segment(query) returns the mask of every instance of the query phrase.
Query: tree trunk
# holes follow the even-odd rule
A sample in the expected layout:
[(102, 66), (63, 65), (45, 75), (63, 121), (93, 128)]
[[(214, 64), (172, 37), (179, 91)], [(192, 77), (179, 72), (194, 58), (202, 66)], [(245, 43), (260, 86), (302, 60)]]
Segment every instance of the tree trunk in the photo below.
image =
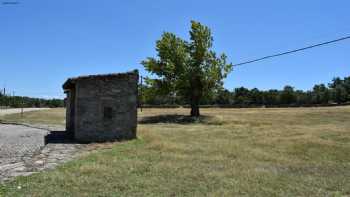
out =
[(191, 82), (191, 116), (194, 117), (199, 117), (200, 115), (199, 105), (202, 94), (202, 86), (201, 81), (199, 76), (193, 75)]
[(194, 117), (199, 117), (200, 115), (199, 106), (199, 102), (198, 100), (200, 99), (192, 98), (191, 105), (191, 116)]

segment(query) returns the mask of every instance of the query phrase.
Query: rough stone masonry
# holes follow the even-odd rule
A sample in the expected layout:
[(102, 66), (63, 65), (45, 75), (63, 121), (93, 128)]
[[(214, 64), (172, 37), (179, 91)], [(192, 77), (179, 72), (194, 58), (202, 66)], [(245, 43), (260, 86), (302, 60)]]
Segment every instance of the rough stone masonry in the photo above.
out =
[(68, 79), (62, 87), (67, 95), (66, 104), (67, 108), (66, 115), (66, 130), (73, 136), (75, 140), (82, 142), (96, 142), (111, 141), (125, 139), (131, 139), (136, 138), (137, 116), (138, 92), (138, 70), (132, 72), (100, 75), (82, 76)]
[[(0, 184), (4, 181), (9, 180), (17, 176), (25, 176), (47, 169), (51, 169), (61, 164), (71, 160), (77, 157), (84, 152), (88, 151), (90, 145), (82, 144), (78, 144), (73, 141), (66, 140), (62, 138), (58, 140), (50, 139), (48, 144), (45, 144), (46, 136), (52, 135), (52, 132), (61, 134), (65, 134), (64, 129), (59, 126), (52, 127), (45, 125), (41, 125), (29, 126), (5, 124), (0, 124)], [(56, 130), (58, 131), (51, 131)]]

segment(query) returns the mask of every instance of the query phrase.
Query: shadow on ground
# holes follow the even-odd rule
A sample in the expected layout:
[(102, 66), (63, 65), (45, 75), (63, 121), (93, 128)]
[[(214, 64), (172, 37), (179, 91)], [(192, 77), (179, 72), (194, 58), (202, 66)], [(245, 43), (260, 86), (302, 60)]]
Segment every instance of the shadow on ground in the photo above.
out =
[(206, 116), (194, 117), (182, 115), (172, 114), (174, 115), (161, 115), (146, 117), (141, 118), (138, 121), (139, 124), (148, 124), (165, 123), (184, 124), (202, 123), (206, 124), (210, 124), (214, 123), (215, 125), (215, 121), (212, 120), (216, 119), (212, 116)]
[(78, 142), (73, 139), (72, 135), (65, 131), (52, 131), (47, 135), (45, 137), (45, 144), (79, 144)]

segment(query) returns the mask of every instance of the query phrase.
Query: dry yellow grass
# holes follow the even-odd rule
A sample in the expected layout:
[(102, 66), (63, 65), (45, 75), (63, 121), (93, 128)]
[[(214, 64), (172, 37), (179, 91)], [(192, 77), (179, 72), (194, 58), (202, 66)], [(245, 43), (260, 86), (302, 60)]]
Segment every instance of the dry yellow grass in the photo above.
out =
[[(138, 127), (138, 133), (139, 139), (126, 142), (116, 143), (109, 149), (100, 150), (82, 158), (64, 165), (55, 170), (27, 177), (23, 177), (0, 187), (0, 194), (11, 196), (20, 196), (24, 194), (36, 196), (335, 196), (350, 195), (350, 107), (334, 107), (328, 108), (255, 109), (202, 109), (203, 118), (195, 121), (185, 116), (189, 113), (189, 109), (145, 109), (139, 115), (141, 122)], [(42, 116), (40, 112), (32, 112), (44, 120), (48, 114)], [(33, 118), (35, 123), (41, 123), (40, 118)], [(64, 114), (62, 110), (60, 120), (64, 120)], [(21, 190), (16, 189), (18, 185), (22, 186)]]
[(30, 124), (38, 124), (59, 125), (64, 125), (65, 123), (65, 110), (62, 108), (53, 108), (53, 109), (38, 111), (25, 112), (23, 115), (19, 113), (17, 114), (13, 114), (5, 115), (4, 117), (0, 117), (0, 120), (6, 122)]

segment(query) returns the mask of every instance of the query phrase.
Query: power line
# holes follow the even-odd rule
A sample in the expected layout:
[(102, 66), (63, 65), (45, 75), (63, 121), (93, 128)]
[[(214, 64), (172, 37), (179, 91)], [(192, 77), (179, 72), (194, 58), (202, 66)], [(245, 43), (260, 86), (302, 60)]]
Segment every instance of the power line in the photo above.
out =
[(21, 2), (15, 1), (4, 1), (3, 0), (2, 5), (17, 5)]
[(239, 66), (252, 63), (263, 60), (272, 58), (289, 54), (305, 50), (321, 46), (333, 43), (338, 42), (345, 40), (350, 39), (350, 36), (345, 36), (347, 37), (344, 37), (329, 41), (313, 45), (305, 47), (299, 49), (291, 50), (289, 51), (276, 54), (267, 56), (260, 58), (247, 61), (240, 63), (232, 65), (234, 66)]

